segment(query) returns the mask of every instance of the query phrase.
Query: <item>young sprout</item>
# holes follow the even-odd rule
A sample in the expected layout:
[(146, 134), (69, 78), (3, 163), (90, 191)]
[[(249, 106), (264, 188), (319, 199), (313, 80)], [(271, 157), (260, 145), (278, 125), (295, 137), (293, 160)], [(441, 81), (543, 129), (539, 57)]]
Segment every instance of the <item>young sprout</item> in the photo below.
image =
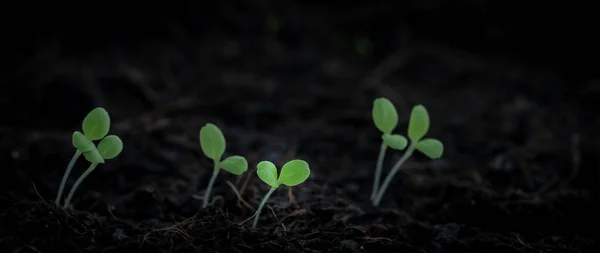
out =
[(235, 175), (242, 175), (247, 169), (248, 165), (246, 160), (244, 157), (235, 155), (222, 160), (221, 160), (226, 148), (226, 141), (220, 129), (215, 124), (208, 123), (200, 129), (200, 142), (203, 153), (209, 158), (213, 160), (214, 164), (213, 173), (206, 190), (203, 201), (203, 208), (208, 205), (211, 192), (220, 169), (223, 169)]
[(72, 145), (77, 149), (69, 163), (61, 181), (55, 203), (58, 204), (62, 196), (66, 182), (78, 158), (83, 154), (91, 152), (96, 149), (93, 141), (100, 140), (108, 134), (110, 126), (110, 118), (108, 113), (103, 107), (98, 107), (89, 112), (87, 116), (84, 119), (82, 125), (83, 133), (76, 131), (73, 133), (72, 140)]
[(380, 147), (380, 151), (378, 157), (371, 196), (371, 200), (375, 199), (379, 188), (381, 173), (386, 151), (388, 147), (398, 150), (403, 150), (407, 145), (407, 140), (403, 135), (392, 134), (392, 132), (396, 127), (398, 123), (398, 117), (396, 109), (392, 102), (386, 98), (377, 98), (374, 102), (372, 112), (372, 116), (375, 126), (382, 134), (382, 143)]
[[(413, 107), (410, 117), (408, 129), (408, 136), (410, 140), (410, 144), (404, 154), (392, 168), (382, 185), (373, 201), (374, 206), (378, 206), (386, 190), (395, 174), (397, 173), (401, 166), (405, 163), (415, 150), (417, 150), (424, 154), (431, 159), (436, 159), (442, 156), (444, 148), (442, 142), (436, 139), (428, 138), (423, 139), (429, 129), (430, 122), (428, 113), (426, 109), (423, 105), (417, 105)], [(399, 143), (400, 138), (396, 137), (387, 137), (389, 139), (397, 139), (391, 141)], [(386, 136), (383, 141), (386, 142)]]
[(304, 182), (310, 176), (310, 171), (308, 163), (302, 160), (292, 160), (288, 162), (282, 167), (280, 174), (278, 178), (276, 166), (271, 162), (267, 161), (263, 161), (257, 164), (257, 173), (260, 179), (271, 187), (268, 192), (262, 200), (255, 214), (254, 220), (252, 224), (252, 228), (256, 228), (260, 215), (262, 209), (273, 192), (282, 184), (290, 187), (298, 185)]
[(91, 163), (87, 170), (80, 176), (74, 184), (66, 199), (64, 203), (64, 208), (68, 207), (73, 196), (76, 190), (84, 179), (96, 168), (98, 164), (105, 163), (105, 160), (113, 159), (120, 154), (123, 149), (123, 144), (121, 140), (118, 136), (114, 135), (109, 135), (100, 141), (97, 147), (87, 152), (83, 153), (85, 159)]

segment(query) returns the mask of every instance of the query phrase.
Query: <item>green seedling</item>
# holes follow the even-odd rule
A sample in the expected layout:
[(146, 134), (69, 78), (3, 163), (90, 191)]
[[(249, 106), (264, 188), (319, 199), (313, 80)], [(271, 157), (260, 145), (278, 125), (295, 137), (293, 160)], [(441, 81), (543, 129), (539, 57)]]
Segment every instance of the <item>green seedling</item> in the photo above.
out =
[[(384, 146), (388, 146), (398, 150), (403, 150), (408, 146), (404, 154), (392, 168), (380, 188), (375, 190), (377, 193), (372, 200), (374, 205), (378, 206), (383, 196), (391, 181), (400, 168), (410, 157), (416, 149), (431, 159), (436, 159), (442, 156), (444, 148), (442, 142), (436, 139), (428, 138), (423, 138), (427, 133), (429, 129), (430, 121), (428, 113), (426, 109), (423, 105), (418, 105), (414, 106), (411, 112), (408, 128), (408, 138), (410, 141), (410, 146), (404, 136), (391, 134), (391, 132), (397, 125), (398, 116), (392, 103), (388, 100), (384, 98), (375, 99), (373, 113), (373, 118), (378, 129), (383, 132), (383, 142), (381, 152), (385, 152)], [(378, 185), (379, 179), (377, 173), (380, 173), (384, 155), (380, 154), (377, 165), (376, 178), (374, 188)]]
[(256, 228), (260, 215), (262, 209), (273, 192), (282, 184), (290, 187), (298, 185), (304, 182), (310, 176), (310, 169), (308, 163), (302, 160), (292, 160), (288, 162), (282, 167), (280, 175), (278, 175), (276, 166), (271, 162), (267, 161), (263, 161), (257, 164), (257, 174), (260, 179), (271, 187), (268, 192), (262, 200), (255, 214), (254, 220), (252, 224), (252, 228)]
[(388, 147), (399, 150), (405, 149), (407, 145), (407, 140), (403, 135), (392, 134), (398, 123), (398, 116), (396, 108), (391, 101), (386, 98), (376, 98), (373, 104), (372, 115), (375, 126), (382, 134), (382, 143), (380, 147), (380, 151), (378, 157), (371, 196), (371, 200), (375, 199), (378, 192), (384, 159)]
[(76, 149), (76, 150), (69, 163), (61, 181), (55, 203), (58, 204), (62, 196), (66, 182), (78, 158), (83, 154), (89, 156), (94, 156), (90, 153), (95, 153), (96, 147), (93, 141), (100, 140), (104, 138), (108, 134), (110, 126), (110, 118), (108, 113), (104, 108), (98, 107), (89, 112), (83, 121), (82, 126), (83, 133), (76, 131), (73, 133), (72, 140), (72, 144)]
[(213, 173), (206, 190), (203, 201), (203, 208), (208, 205), (212, 189), (220, 169), (223, 169), (235, 175), (240, 175), (247, 171), (248, 166), (247, 161), (244, 157), (235, 155), (222, 160), (221, 160), (226, 148), (226, 141), (220, 129), (215, 124), (208, 123), (200, 129), (200, 142), (203, 153), (209, 158), (213, 160), (214, 164)]

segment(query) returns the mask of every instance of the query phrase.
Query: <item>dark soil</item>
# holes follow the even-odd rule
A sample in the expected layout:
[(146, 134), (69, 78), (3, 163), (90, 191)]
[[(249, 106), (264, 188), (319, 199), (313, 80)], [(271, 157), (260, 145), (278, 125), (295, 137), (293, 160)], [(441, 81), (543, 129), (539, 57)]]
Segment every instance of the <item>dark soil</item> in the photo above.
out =
[[(512, 31), (520, 27), (517, 37), (537, 28), (529, 23), (514, 24), (500, 18), (493, 0), (448, 7), (414, 6), (407, 2), (399, 14), (384, 3), (333, 12), (327, 4), (302, 5), (265, 2), (260, 6), (227, 1), (201, 10), (198, 19), (162, 19), (149, 24), (140, 20), (123, 25), (121, 16), (107, 26), (115, 32), (98, 35), (73, 28), (50, 29), (61, 22), (34, 23), (31, 34), (21, 33), (26, 41), (17, 50), (3, 49), (9, 55), (19, 56), (2, 80), (0, 109), (4, 119), (0, 129), (1, 194), (0, 201), (0, 252), (479, 252), (599, 252), (598, 229), (600, 225), (598, 104), (599, 84), (589, 63), (563, 58), (548, 60), (535, 52), (524, 54), (531, 42), (520, 48), (508, 31), (504, 37), (484, 37), (472, 26), (460, 30), (460, 17), (480, 17), (494, 24), (483, 23), (481, 29)], [(433, 122), (428, 136), (442, 140), (446, 146), (443, 158), (432, 161), (417, 153), (396, 177), (379, 207), (373, 207), (369, 200), (380, 137), (370, 118), (373, 99), (384, 95), (395, 103), (402, 120), (397, 132), (405, 135), (409, 111), (416, 104), (426, 104)], [(87, 112), (98, 105), (107, 108), (112, 118), (111, 134), (121, 135), (125, 148), (120, 156), (98, 167), (79, 187), (70, 210), (55, 207), (53, 202), (62, 175), (74, 151), (69, 140)], [(246, 156), (251, 166), (242, 177), (221, 172), (215, 186), (211, 208), (200, 207), (213, 164), (201, 153), (198, 138), (200, 128), (209, 121), (219, 126), (227, 139), (227, 153)], [(266, 159), (280, 165), (293, 158), (308, 160), (312, 173), (308, 181), (291, 189), (284, 186), (273, 194), (262, 213), (258, 229), (248, 228), (257, 205), (269, 188), (256, 177), (255, 164)], [(80, 159), (66, 189), (89, 164)], [(402, 154), (388, 152), (386, 169)], [(448, 27), (426, 25), (420, 14)], [(268, 13), (278, 13), (269, 21), (264, 21)], [(557, 49), (557, 56), (572, 56)], [(165, 9), (165, 16), (176, 11)], [(570, 48), (583, 52), (587, 48)]]

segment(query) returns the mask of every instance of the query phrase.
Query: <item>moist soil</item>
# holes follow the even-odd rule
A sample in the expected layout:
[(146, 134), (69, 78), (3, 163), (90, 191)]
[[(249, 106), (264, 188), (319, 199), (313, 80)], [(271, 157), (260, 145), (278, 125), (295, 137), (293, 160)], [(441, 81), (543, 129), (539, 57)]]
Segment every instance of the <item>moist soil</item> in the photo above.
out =
[[(336, 33), (328, 25), (311, 26), (325, 17), (311, 11), (317, 21), (302, 23), (289, 16), (279, 18), (292, 28), (245, 33), (211, 30), (199, 38), (177, 25), (168, 39), (119, 40), (77, 49), (72, 48), (83, 39), (44, 40), (30, 50), (35, 53), (20, 60), (2, 87), (2, 123), (0, 145), (1, 173), (0, 252), (288, 252), (598, 252), (599, 201), (598, 124), (596, 113), (598, 89), (566, 77), (552, 68), (514, 56), (467, 50), (449, 41), (417, 39), (406, 42), (398, 36), (373, 37), (371, 51), (355, 44), (355, 30)], [(375, 164), (381, 139), (370, 118), (373, 99), (384, 95), (395, 103), (401, 120), (396, 133), (405, 134), (410, 110), (414, 104), (424, 104), (430, 112), (431, 128), (427, 136), (444, 141), (444, 156), (433, 161), (417, 153), (398, 173), (378, 208), (369, 202)], [(125, 148), (118, 157), (99, 166), (80, 186), (69, 209), (58, 208), (54, 202), (60, 180), (74, 151), (69, 138), (89, 110), (102, 105), (112, 116), (111, 133), (121, 136)], [(209, 208), (202, 208), (203, 194), (212, 172), (212, 163), (200, 152), (199, 129), (209, 121), (219, 126), (227, 139), (227, 155), (243, 155), (249, 160), (249, 170), (241, 176), (220, 172)], [(258, 228), (250, 229), (251, 218), (268, 187), (256, 177), (255, 164), (266, 159), (280, 166), (291, 159), (305, 159), (311, 166), (311, 176), (305, 183), (291, 188), (283, 186), (272, 195), (262, 212)], [(67, 191), (89, 164), (80, 158), (67, 184)], [(233, 30), (252, 25), (252, 17), (238, 16), (230, 24)], [(402, 153), (387, 152), (384, 176)], [(352, 25), (353, 15), (329, 17)]]

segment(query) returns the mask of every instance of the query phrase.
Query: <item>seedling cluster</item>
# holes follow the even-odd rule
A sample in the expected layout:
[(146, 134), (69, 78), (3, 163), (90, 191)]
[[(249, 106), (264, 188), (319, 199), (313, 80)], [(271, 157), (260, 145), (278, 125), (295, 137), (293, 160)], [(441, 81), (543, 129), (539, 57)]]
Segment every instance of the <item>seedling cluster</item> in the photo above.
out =
[[(115, 135), (111, 135), (107, 136), (110, 128), (110, 117), (107, 111), (103, 107), (99, 107), (92, 110), (84, 119), (82, 125), (83, 133), (75, 131), (72, 136), (72, 143), (76, 150), (70, 162), (69, 163), (61, 181), (55, 203), (59, 204), (67, 180), (78, 158), (82, 155), (91, 164), (75, 182), (64, 203), (63, 207), (68, 207), (73, 196), (76, 190), (85, 178), (96, 168), (98, 164), (103, 164), (107, 160), (112, 159), (119, 155), (123, 148), (123, 144), (120, 138)], [(92, 141), (100, 141), (97, 147)]]
[[(383, 196), (391, 181), (402, 165), (411, 157), (416, 149), (432, 159), (436, 159), (442, 156), (444, 148), (442, 142), (436, 139), (428, 138), (423, 139), (429, 130), (430, 124), (429, 116), (426, 108), (422, 105), (418, 105), (414, 106), (411, 112), (408, 128), (408, 135), (410, 142), (403, 136), (398, 134), (392, 134), (393, 130), (398, 126), (398, 115), (395, 107), (392, 102), (385, 98), (377, 98), (374, 102), (372, 114), (375, 125), (382, 133), (382, 143), (376, 167), (373, 189), (371, 196), (372, 203), (376, 206), (378, 206)], [(387, 147), (397, 150), (406, 150), (404, 154), (395, 164), (381, 186), (379, 182), (381, 176), (383, 161)]]
[[(411, 112), (408, 127), (408, 139), (402, 135), (393, 133), (398, 124), (398, 115), (395, 107), (392, 102), (385, 98), (376, 98), (373, 105), (372, 115), (375, 126), (382, 133), (381, 137), (382, 141), (375, 169), (374, 182), (371, 197), (373, 205), (378, 206), (386, 190), (389, 186), (394, 176), (416, 150), (433, 159), (441, 157), (444, 149), (442, 142), (436, 139), (424, 138), (429, 129), (429, 114), (423, 105), (414, 106)], [(83, 155), (87, 161), (91, 163), (88, 169), (77, 179), (63, 204), (64, 209), (68, 207), (75, 191), (84, 179), (100, 164), (119, 155), (123, 149), (123, 143), (117, 135), (107, 135), (110, 128), (110, 118), (108, 113), (104, 108), (98, 107), (91, 111), (84, 119), (82, 125), (83, 132), (75, 131), (72, 137), (72, 142), (76, 150), (61, 181), (55, 203), (59, 203), (62, 196), (66, 182), (78, 158)], [(199, 139), (202, 152), (213, 161), (213, 172), (204, 194), (203, 207), (207, 207), (210, 202), (211, 193), (219, 173), (221, 169), (235, 175), (241, 175), (248, 170), (248, 163), (245, 157), (233, 155), (223, 159), (226, 149), (226, 140), (221, 130), (215, 124), (208, 123), (200, 129)], [(310, 175), (309, 164), (303, 160), (296, 159), (286, 162), (279, 173), (275, 164), (269, 161), (262, 161), (257, 164), (257, 177), (271, 187), (259, 204), (251, 228), (257, 227), (261, 211), (272, 194), (282, 185), (290, 187), (296, 186), (306, 181)], [(403, 155), (392, 168), (381, 185), (380, 182), (385, 155), (388, 148), (395, 150), (406, 150)], [(100, 141), (96, 147), (93, 141)]]

